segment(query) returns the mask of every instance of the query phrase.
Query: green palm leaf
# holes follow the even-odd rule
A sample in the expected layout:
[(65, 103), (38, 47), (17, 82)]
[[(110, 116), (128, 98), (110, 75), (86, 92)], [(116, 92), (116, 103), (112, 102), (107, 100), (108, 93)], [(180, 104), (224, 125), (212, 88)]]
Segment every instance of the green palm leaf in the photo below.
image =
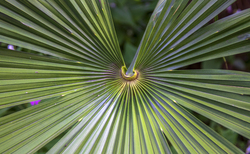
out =
[(246, 10), (218, 21), (210, 25), (206, 25), (211, 19), (230, 5), (235, 0), (194, 0), (189, 3), (185, 0), (160, 0), (150, 20), (140, 45), (130, 67), (126, 69), (114, 28), (107, 0), (5, 0), (0, 2), (0, 42), (11, 44), (32, 50), (32, 53), (0, 49), (0, 109), (27, 103), (37, 100), (42, 100), (40, 104), (0, 118), (0, 153), (33, 153), (66, 130), (70, 129), (67, 134), (47, 153), (171, 153), (169, 142), (178, 153), (243, 153), (239, 149), (223, 138), (188, 112), (185, 108), (193, 110), (250, 139), (250, 73), (224, 70), (174, 70), (194, 63), (249, 51), (250, 9)]

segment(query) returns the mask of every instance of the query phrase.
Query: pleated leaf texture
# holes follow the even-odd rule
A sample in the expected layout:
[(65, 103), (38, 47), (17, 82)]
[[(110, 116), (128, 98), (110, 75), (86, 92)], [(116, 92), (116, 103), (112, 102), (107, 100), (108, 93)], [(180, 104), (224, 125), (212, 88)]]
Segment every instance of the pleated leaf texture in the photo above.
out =
[(96, 153), (119, 154), (123, 153), (146, 154), (172, 153), (170, 145), (179, 153), (220, 153), (244, 153), (218, 134), (187, 111), (188, 108), (250, 139), (250, 73), (226, 70), (203, 69), (199, 70), (177, 70), (185, 66), (198, 62), (250, 51), (250, 8), (210, 24), (206, 24), (213, 18), (232, 4), (235, 0), (172, 0), (160, 0), (152, 16), (130, 67), (126, 67), (121, 52), (114, 27), (108, 1), (104, 0), (0, 0), (0, 41), (9, 44), (35, 51), (42, 54), (38, 54), (0, 48), (0, 108), (6, 108), (35, 101), (42, 100), (39, 104), (0, 118), (0, 153), (10, 153), (19, 154), (34, 153), (63, 132), (69, 129), (65, 136), (50, 149), (49, 154), (62, 153)]

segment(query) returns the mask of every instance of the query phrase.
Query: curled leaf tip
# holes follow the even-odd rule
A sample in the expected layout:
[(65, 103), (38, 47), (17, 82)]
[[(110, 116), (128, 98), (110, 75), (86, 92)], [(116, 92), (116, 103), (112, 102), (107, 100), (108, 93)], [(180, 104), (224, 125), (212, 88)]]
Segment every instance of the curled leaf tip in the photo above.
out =
[(132, 72), (135, 73), (131, 76), (127, 75), (126, 74), (127, 69), (124, 65), (121, 69), (121, 75), (124, 80), (128, 81), (132, 81), (137, 79), (139, 74), (139, 72), (135, 70)]

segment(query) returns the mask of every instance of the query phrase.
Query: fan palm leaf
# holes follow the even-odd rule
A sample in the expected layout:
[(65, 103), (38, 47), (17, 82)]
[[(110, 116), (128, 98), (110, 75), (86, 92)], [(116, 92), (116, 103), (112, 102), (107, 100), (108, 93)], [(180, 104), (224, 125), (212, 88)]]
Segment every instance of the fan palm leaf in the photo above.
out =
[(67, 134), (47, 153), (171, 153), (169, 142), (178, 153), (243, 153), (240, 150), (189, 113), (186, 108), (193, 110), (250, 139), (250, 74), (245, 72), (222, 70), (175, 70), (188, 65), (207, 60), (250, 51), (250, 13), (249, 9), (222, 19), (210, 25), (205, 25), (213, 18), (236, 0), (194, 0), (189, 3), (187, 0), (160, 0), (149, 22), (139, 47), (130, 67), (126, 68), (115, 32), (107, 0), (4, 0), (0, 2), (0, 42), (11, 44), (34, 51), (30, 53), (0, 48), (0, 108), (5, 108), (38, 100), (42, 100), (40, 104), (0, 118), (0, 153), (33, 153), (66, 130), (70, 129)]

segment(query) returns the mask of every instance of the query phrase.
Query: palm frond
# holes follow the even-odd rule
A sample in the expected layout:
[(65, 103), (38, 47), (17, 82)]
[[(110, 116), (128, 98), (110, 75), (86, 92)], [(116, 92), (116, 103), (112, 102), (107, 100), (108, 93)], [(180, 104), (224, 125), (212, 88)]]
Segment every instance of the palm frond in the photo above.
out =
[(250, 139), (250, 74), (245, 72), (222, 70), (172, 70), (198, 62), (249, 51), (250, 9), (246, 10), (218, 21), (210, 25), (206, 25), (211, 19), (230, 5), (235, 0), (194, 0), (189, 3), (185, 0), (160, 0), (150, 20), (140, 45), (131, 65), (127, 70), (120, 50), (107, 0), (64, 0), (60, 1), (48, 0), (5, 0), (0, 2), (0, 42), (10, 44), (32, 50), (31, 53), (0, 48), (0, 108), (5, 108), (31, 102), (37, 100), (42, 100), (39, 104), (0, 118), (0, 153), (33, 153), (66, 130), (70, 129), (67, 134), (47, 153), (172, 153), (169, 143), (173, 146), (178, 153), (243, 153), (240, 150), (189, 113), (185, 108), (193, 110)]

